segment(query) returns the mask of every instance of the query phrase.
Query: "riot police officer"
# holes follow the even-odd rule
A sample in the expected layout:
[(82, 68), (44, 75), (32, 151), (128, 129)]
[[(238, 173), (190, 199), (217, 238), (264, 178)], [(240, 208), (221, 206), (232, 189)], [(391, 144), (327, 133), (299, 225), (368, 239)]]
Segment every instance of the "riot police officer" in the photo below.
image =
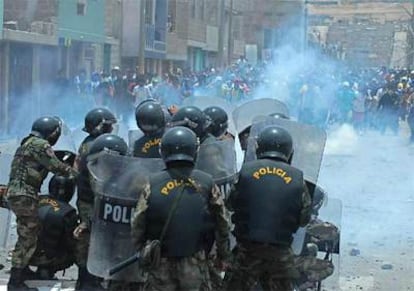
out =
[(237, 240), (238, 250), (235, 259), (235, 268), (227, 275), (227, 290), (249, 290), (256, 282), (260, 282), (264, 290), (293, 290), (292, 283), (294, 269), (294, 257), (290, 246), (293, 240), (292, 236), (300, 226), (305, 226), (310, 219), (311, 199), (305, 184), (302, 172), (290, 165), (293, 153), (293, 143), (290, 134), (283, 128), (272, 126), (264, 129), (258, 136), (256, 153), (258, 159), (244, 164), (239, 174), (239, 179), (230, 197), (231, 206), (234, 210), (233, 221), (235, 225), (234, 234)]
[(135, 113), (136, 122), (138, 127), (145, 135), (139, 139), (135, 141), (133, 149), (133, 156), (137, 157), (152, 158), (160, 158), (159, 149), (159, 144), (161, 140), (164, 130), (166, 123), (166, 119), (165, 114), (160, 104), (154, 100), (150, 100), (152, 101), (147, 101), (137, 106)]
[(216, 141), (216, 138), (208, 132), (208, 128), (211, 122), (210, 118), (202, 111), (198, 108), (194, 106), (184, 106), (177, 111), (173, 116), (171, 122), (173, 126), (184, 126), (191, 129), (196, 135), (199, 139), (201, 144), (209, 143)]
[(76, 241), (73, 236), (73, 233), (78, 224), (78, 217), (75, 209), (69, 203), (75, 193), (76, 181), (73, 177), (66, 177), (58, 175), (54, 175), (49, 183), (49, 195), (41, 195), (39, 198), (39, 217), (42, 227), (38, 237), (38, 244), (37, 249), (30, 262), (30, 265), (38, 267), (37, 272), (39, 279), (49, 280), (54, 278), (54, 274), (58, 271), (68, 268), (75, 263), (75, 259)]
[(211, 106), (206, 108), (203, 112), (211, 119), (211, 123), (208, 129), (211, 134), (217, 138), (219, 138), (223, 136), (226, 132), (228, 127), (228, 116), (225, 110), (220, 107), (216, 106)]
[(15, 213), (16, 217), (18, 238), (12, 256), (12, 267), (8, 287), (9, 290), (34, 290), (24, 286), (24, 281), (29, 273), (28, 264), (37, 247), (37, 240), (39, 228), (40, 227), (38, 213), (38, 193), (43, 182), (49, 172), (57, 173), (63, 175), (76, 175), (76, 172), (70, 166), (65, 164), (58, 160), (51, 146), (55, 145), (61, 134), (61, 123), (55, 117), (42, 117), (33, 122), (31, 133), (23, 139), (18, 149), (17, 149), (12, 163), (7, 193), (8, 206)]
[[(93, 207), (94, 198), (89, 179), (89, 172), (87, 168), (87, 159), (90, 147), (94, 140), (101, 135), (107, 133), (111, 133), (113, 129), (113, 125), (117, 121), (112, 112), (105, 108), (96, 108), (88, 112), (85, 118), (85, 122), (83, 130), (89, 134), (83, 141), (80, 146), (77, 159), (77, 166), (79, 171), (79, 175), (77, 183), (77, 195), (78, 193), (77, 206), (81, 223), (81, 229), (87, 229)], [(77, 288), (81, 288), (83, 284), (82, 280), (92, 281), (90, 276), (86, 276), (87, 273), (86, 264), (89, 242), (89, 237), (88, 232), (84, 232), (84, 235), (81, 236), (78, 242), (77, 259), (79, 266), (79, 273), (77, 285)]]
[[(128, 151), (128, 144), (120, 137), (113, 134), (106, 133), (99, 136), (95, 140), (91, 145), (89, 152), (88, 159), (90, 163), (94, 156), (105, 150), (123, 156), (127, 155)], [(112, 165), (109, 161), (108, 165), (115, 175), (112, 175), (105, 183), (103, 187), (105, 192), (119, 191), (118, 185), (123, 185), (128, 182), (119, 176), (133, 174), (120, 172), (123, 169), (116, 169), (120, 171), (115, 171), (116, 165)], [(79, 289), (84, 290), (94, 290), (102, 288), (99, 284), (102, 279), (94, 276), (93, 276), (86, 272), (83, 272), (78, 275), (82, 277), (77, 280), (82, 283)], [(127, 283), (114, 281), (109, 281), (109, 290), (130, 290)], [(93, 257), (97, 251), (95, 248), (96, 244), (89, 246)], [(116, 248), (121, 246), (113, 246), (112, 255), (115, 256)], [(84, 231), (82, 228), (78, 234), (81, 238), (84, 234)], [(90, 265), (91, 263), (89, 255), (88, 260), (88, 269), (91, 270)], [(99, 252), (102, 248), (102, 245), (99, 245)], [(92, 265), (95, 263), (92, 258)], [(92, 231), (91, 235), (93, 236), (94, 232)], [(103, 243), (110, 243), (108, 242), (100, 242)], [(89, 237), (89, 233), (85, 233), (87, 234)], [(117, 235), (115, 232), (113, 235)], [(97, 240), (96, 236), (94, 240)], [(96, 207), (94, 211), (96, 212)]]
[(158, 253), (161, 260), (152, 260), (148, 269), (149, 275), (148, 284), (152, 290), (160, 290), (166, 288), (173, 290), (208, 290), (210, 285), (207, 274), (208, 270), (206, 259), (206, 238), (216, 235), (217, 253), (221, 266), (226, 262), (229, 253), (228, 246), (229, 242), (228, 223), (225, 216), (224, 203), (220, 196), (220, 192), (210, 176), (201, 171), (194, 169), (194, 164), (198, 146), (197, 137), (194, 132), (184, 127), (178, 126), (169, 130), (163, 135), (160, 148), (162, 157), (166, 165), (166, 170), (152, 175), (149, 179), (148, 184), (144, 186), (139, 199), (132, 223), (132, 235), (137, 249), (142, 249), (146, 240), (151, 242), (144, 248), (153, 255), (144, 257), (156, 258)]

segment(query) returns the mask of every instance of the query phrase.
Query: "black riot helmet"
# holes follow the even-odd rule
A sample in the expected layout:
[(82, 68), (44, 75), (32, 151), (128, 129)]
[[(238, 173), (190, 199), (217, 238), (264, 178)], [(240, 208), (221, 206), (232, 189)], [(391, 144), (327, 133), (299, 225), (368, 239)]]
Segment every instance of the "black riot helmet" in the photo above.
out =
[(61, 134), (62, 129), (62, 125), (60, 120), (54, 117), (50, 117), (46, 116), (47, 117), (42, 117), (35, 120), (32, 126), (31, 133), (31, 135), (39, 137), (48, 141), (52, 146), (55, 145), (59, 138)]
[(195, 162), (196, 157), (199, 144), (196, 134), (193, 131), (186, 127), (181, 126), (177, 126), (169, 129), (164, 134), (161, 140), (160, 149), (161, 156), (165, 163), (173, 162), (178, 161), (183, 161), (193, 163)]
[(73, 196), (75, 191), (76, 179), (73, 177), (67, 177), (58, 175), (54, 175), (50, 181), (49, 184), (49, 195), (58, 200), (64, 202), (69, 203)]
[(116, 135), (112, 134), (102, 134), (94, 140), (92, 144), (88, 154), (91, 155), (98, 153), (104, 150), (108, 150), (110, 151), (119, 153), (121, 155), (127, 155), (128, 149), (128, 147), (125, 141), (120, 137)]
[(146, 134), (153, 134), (160, 131), (164, 128), (166, 124), (165, 115), (160, 103), (154, 100), (149, 100), (142, 103), (138, 105), (135, 111), (135, 115), (137, 126)]
[(216, 137), (219, 137), (226, 133), (228, 126), (228, 116), (225, 110), (220, 107), (216, 106), (211, 106), (206, 108), (203, 112), (210, 118), (211, 122), (209, 129), (210, 133)]
[(285, 119), (290, 119), (289, 116), (286, 115), (282, 113), (273, 113), (269, 115), (271, 117)]
[(259, 135), (257, 139), (257, 148), (256, 150), (257, 158), (265, 158), (278, 159), (286, 162), (290, 162), (293, 152), (293, 143), (292, 138), (288, 131), (280, 127), (275, 126), (271, 126), (264, 129)]
[(88, 133), (93, 136), (98, 136), (105, 133), (111, 133), (113, 128), (112, 127), (117, 121), (114, 115), (108, 109), (104, 108), (95, 108), (88, 112), (85, 118), (83, 131)]
[(172, 126), (184, 126), (190, 129), (201, 139), (207, 134), (207, 129), (211, 122), (205, 113), (198, 108), (194, 106), (185, 106), (180, 108), (176, 114), (172, 118)]

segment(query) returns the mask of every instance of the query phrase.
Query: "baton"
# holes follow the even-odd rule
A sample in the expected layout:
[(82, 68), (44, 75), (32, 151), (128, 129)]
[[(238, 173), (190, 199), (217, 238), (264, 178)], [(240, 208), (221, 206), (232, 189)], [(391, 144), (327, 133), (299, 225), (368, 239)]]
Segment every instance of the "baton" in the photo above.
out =
[(109, 275), (111, 276), (132, 264), (139, 260), (141, 256), (140, 253), (141, 252), (138, 252), (134, 254), (134, 255), (123, 261), (114, 266), (113, 268), (109, 269)]

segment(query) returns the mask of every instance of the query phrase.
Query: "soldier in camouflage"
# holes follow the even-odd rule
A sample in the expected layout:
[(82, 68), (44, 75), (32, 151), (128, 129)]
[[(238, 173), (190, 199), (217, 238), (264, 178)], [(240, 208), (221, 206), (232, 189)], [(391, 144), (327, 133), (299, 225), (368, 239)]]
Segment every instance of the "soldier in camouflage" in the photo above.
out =
[[(215, 237), (217, 248), (217, 264), (219, 268), (224, 269), (229, 255), (229, 225), (225, 215), (224, 203), (221, 197), (219, 189), (213, 182), (212, 177), (201, 171), (193, 169), (198, 145), (197, 138), (194, 132), (184, 127), (175, 127), (164, 134), (161, 141), (161, 154), (166, 164), (166, 170), (151, 176), (147, 184), (143, 187), (132, 222), (132, 235), (137, 249), (144, 249), (142, 260), (147, 267), (148, 273), (148, 290), (211, 290), (207, 261), (207, 250), (210, 246), (206, 238)], [(144, 247), (146, 240), (151, 242)]]
[(30, 275), (29, 262), (37, 247), (37, 240), (39, 228), (38, 207), (38, 193), (43, 182), (49, 172), (70, 176), (75, 176), (76, 172), (68, 165), (60, 161), (55, 155), (51, 145), (55, 145), (61, 134), (61, 124), (59, 120), (54, 117), (43, 117), (36, 120), (33, 124), (31, 134), (23, 139), (19, 148), (17, 149), (12, 163), (7, 193), (8, 206), (13, 211), (16, 216), (18, 238), (12, 256), (12, 267), (10, 277), (8, 284), (8, 290), (35, 290), (25, 286), (24, 281)]
[(77, 249), (77, 260), (79, 268), (78, 280), (76, 286), (76, 290), (89, 290), (93, 288), (99, 288), (99, 280), (88, 272), (86, 267), (87, 263), (88, 252), (90, 236), (90, 219), (92, 214), (94, 202), (94, 194), (90, 185), (89, 172), (87, 168), (87, 160), (89, 153), (89, 149), (96, 138), (106, 133), (111, 133), (113, 129), (113, 124), (117, 122), (115, 117), (107, 108), (97, 108), (88, 112), (85, 118), (85, 125), (83, 130), (89, 134), (83, 141), (80, 146), (78, 156), (76, 162), (76, 166), (79, 172), (78, 183), (77, 181), (78, 193), (77, 206), (81, 222), (80, 226), (75, 230), (75, 234), (78, 240)]
[(239, 174), (239, 179), (229, 198), (230, 205), (234, 212), (232, 219), (235, 224), (234, 234), (237, 240), (236, 252), (232, 268), (226, 275), (226, 290), (249, 290), (259, 282), (264, 290), (275, 290), (286, 291), (293, 290), (293, 282), (299, 275), (295, 266), (293, 252), (290, 246), (293, 240), (292, 236), (300, 226), (305, 226), (309, 221), (311, 213), (311, 198), (303, 178), (303, 172), (289, 165), (293, 154), (293, 145), (292, 138), (287, 131), (279, 127), (272, 126), (263, 130), (258, 136), (256, 152), (258, 159), (244, 164)]

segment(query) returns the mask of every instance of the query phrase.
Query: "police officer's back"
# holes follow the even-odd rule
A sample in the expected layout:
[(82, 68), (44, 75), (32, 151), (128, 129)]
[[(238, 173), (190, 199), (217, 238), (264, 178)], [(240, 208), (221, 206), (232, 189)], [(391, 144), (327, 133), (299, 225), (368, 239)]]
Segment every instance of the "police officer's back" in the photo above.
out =
[(159, 150), (159, 146), (164, 130), (166, 124), (166, 120), (164, 112), (160, 104), (154, 100), (147, 100), (137, 106), (135, 113), (136, 121), (137, 125), (144, 134), (144, 136), (139, 139), (135, 141), (133, 148), (133, 157), (150, 158), (160, 158)]
[(256, 152), (258, 159), (244, 164), (239, 174), (239, 179), (230, 197), (231, 205), (234, 210), (233, 221), (235, 225), (234, 233), (238, 244), (238, 252), (236, 256), (236, 267), (228, 277), (228, 290), (248, 290), (259, 280), (263, 288), (269, 290), (292, 290), (291, 280), (293, 276), (293, 256), (290, 246), (293, 240), (292, 236), (300, 226), (306, 225), (310, 218), (310, 209), (311, 199), (305, 185), (302, 172), (289, 165), (293, 153), (292, 138), (286, 130), (278, 127), (270, 127), (263, 130), (258, 136)]
[(166, 164), (166, 170), (151, 176), (139, 199), (133, 221), (132, 228), (134, 242), (138, 249), (142, 248), (146, 240), (154, 241), (161, 240), (160, 247), (161, 262), (159, 268), (149, 268), (149, 285), (157, 290), (170, 286), (173, 290), (197, 290), (208, 287), (206, 256), (206, 240), (216, 233), (217, 252), (220, 260), (226, 260), (228, 255), (228, 225), (224, 212), (224, 205), (217, 187), (210, 176), (203, 172), (194, 169), (194, 162), (198, 145), (196, 135), (189, 129), (182, 127), (176, 127), (167, 131), (164, 135), (161, 142), (161, 154)]
[(37, 272), (41, 279), (49, 279), (54, 277), (55, 272), (68, 268), (75, 262), (75, 258), (76, 242), (73, 236), (73, 232), (78, 224), (78, 216), (75, 209), (69, 203), (74, 194), (76, 183), (75, 178), (56, 175), (49, 181), (49, 195), (41, 195), (39, 198), (39, 217), (42, 227), (38, 239), (38, 246), (36, 251), (30, 262), (31, 265), (38, 266)]

